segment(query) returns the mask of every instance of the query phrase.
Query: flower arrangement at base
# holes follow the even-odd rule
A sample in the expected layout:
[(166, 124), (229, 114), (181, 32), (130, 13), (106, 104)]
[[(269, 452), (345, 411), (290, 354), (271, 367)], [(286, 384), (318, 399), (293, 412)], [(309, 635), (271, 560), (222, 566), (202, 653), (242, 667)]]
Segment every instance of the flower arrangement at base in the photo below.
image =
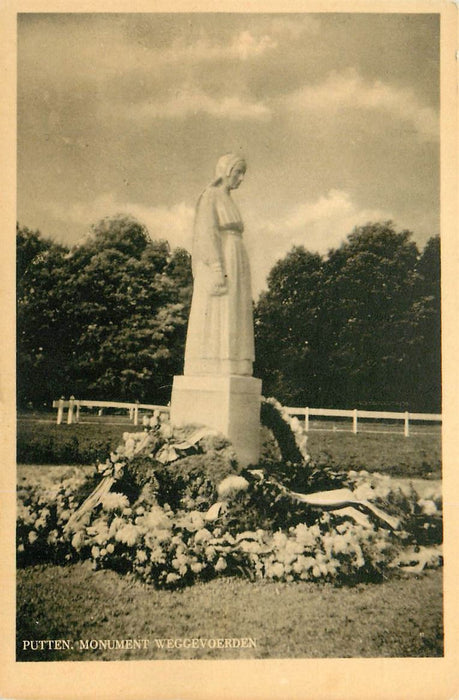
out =
[[(143, 433), (124, 433), (122, 444), (88, 478), (71, 476), (44, 492), (35, 486), (21, 487), (18, 494), (18, 563), (23, 566), (36, 561), (68, 562), (80, 559), (90, 559), (94, 568), (111, 568), (123, 573), (131, 573), (158, 587), (175, 588), (219, 576), (234, 576), (281, 581), (331, 581), (337, 584), (380, 580), (394, 569), (413, 571), (441, 565), (441, 497), (437, 494), (420, 496), (412, 489), (401, 489), (389, 477), (361, 472), (342, 473), (315, 465), (306, 454), (306, 437), (302, 427), (284, 416), (274, 401), (266, 402), (269, 427), (281, 453), (291, 458), (278, 460), (268, 456), (254, 469), (239, 469), (231, 444), (224, 437), (197, 425), (174, 430), (164, 417), (152, 416)], [(332, 493), (331, 503), (319, 497)]]

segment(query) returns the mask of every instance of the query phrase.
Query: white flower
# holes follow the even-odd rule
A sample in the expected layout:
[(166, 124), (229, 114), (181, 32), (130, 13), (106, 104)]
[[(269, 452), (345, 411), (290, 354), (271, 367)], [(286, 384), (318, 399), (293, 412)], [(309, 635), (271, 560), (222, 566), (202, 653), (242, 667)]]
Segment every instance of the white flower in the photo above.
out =
[(296, 440), (297, 446), (302, 456), (305, 461), (309, 461), (310, 457), (310, 456), (307, 452), (307, 444), (308, 438), (306, 434), (301, 434)]
[(125, 444), (125, 456), (129, 458), (132, 458), (134, 454), (135, 448), (135, 441), (131, 438), (127, 438)]
[(97, 534), (93, 540), (97, 543), (95, 544), (101, 545), (105, 543), (107, 541), (108, 537), (108, 529), (105, 524), (105, 526), (100, 528), (97, 533)]
[(109, 538), (113, 537), (119, 529), (125, 525), (125, 520), (119, 517), (115, 517), (112, 522), (109, 529)]
[(47, 538), (47, 543), (51, 545), (54, 544), (56, 544), (58, 540), (58, 531), (54, 529), (49, 534)]
[(205, 542), (212, 538), (211, 532), (205, 528), (201, 528), (195, 535), (195, 542), (197, 543), (201, 542)]
[(278, 549), (281, 549), (285, 547), (287, 543), (287, 538), (286, 534), (279, 530), (273, 535), (273, 542), (274, 546)]
[(434, 501), (429, 499), (419, 499), (418, 504), (421, 508), (424, 514), (429, 516), (437, 514), (438, 510), (436, 505)]
[(184, 528), (190, 531), (196, 531), (202, 528), (205, 522), (203, 514), (198, 511), (193, 511), (186, 513), (177, 523), (180, 527)]
[(124, 494), (108, 492), (101, 500), (103, 510), (107, 511), (122, 510), (129, 507), (129, 503), (128, 499)]
[(38, 534), (33, 530), (31, 530), (28, 534), (28, 539), (30, 544), (32, 544), (37, 540), (38, 536)]
[(215, 566), (215, 570), (219, 572), (222, 571), (223, 571), (227, 568), (227, 564), (226, 559), (222, 558), (224, 557), (219, 557), (219, 558)]
[(312, 547), (315, 542), (315, 536), (309, 527), (303, 523), (301, 523), (294, 528), (295, 535), (298, 542), (305, 547)]
[(171, 427), (170, 423), (162, 423), (160, 427), (160, 433), (163, 438), (168, 439), (172, 437), (173, 433), (172, 427)]
[(157, 414), (157, 412), (155, 412), (151, 418), (149, 420), (149, 425), (151, 428), (155, 428), (159, 423), (159, 418)]
[(75, 550), (79, 551), (83, 545), (84, 543), (84, 536), (83, 531), (79, 530), (81, 531), (76, 532), (73, 537), (71, 543)]
[(107, 459), (105, 463), (100, 463), (98, 466), (98, 472), (104, 474), (106, 473), (104, 472), (110, 473), (113, 465), (111, 464), (110, 460)]
[(218, 495), (222, 498), (227, 498), (241, 491), (247, 490), (249, 483), (246, 479), (240, 476), (236, 475), (230, 475), (223, 480), (218, 486), (217, 489)]
[(168, 529), (157, 529), (154, 531), (154, 535), (156, 539), (159, 543), (163, 542), (169, 539), (170, 535), (170, 530)]
[(130, 546), (134, 545), (136, 542), (140, 533), (138, 528), (134, 525), (128, 524), (116, 531), (115, 538), (116, 540), (124, 543)]
[(279, 562), (274, 562), (271, 567), (270, 572), (273, 577), (281, 578), (285, 571), (284, 568), (283, 564)]
[(114, 474), (115, 478), (118, 478), (122, 475), (123, 469), (125, 466), (125, 462), (117, 462), (114, 466)]
[(139, 516), (136, 522), (144, 528), (148, 530), (157, 530), (170, 529), (172, 526), (171, 520), (161, 507), (157, 506), (153, 506), (150, 511), (143, 516)]

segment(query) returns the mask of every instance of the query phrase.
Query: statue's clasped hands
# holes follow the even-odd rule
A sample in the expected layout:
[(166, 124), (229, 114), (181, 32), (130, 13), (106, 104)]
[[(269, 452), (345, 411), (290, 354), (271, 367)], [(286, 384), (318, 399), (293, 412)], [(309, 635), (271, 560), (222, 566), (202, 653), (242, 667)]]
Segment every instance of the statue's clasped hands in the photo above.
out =
[(210, 292), (212, 296), (221, 296), (228, 293), (227, 275), (225, 274), (221, 265), (217, 263), (211, 266), (212, 274), (212, 279), (211, 288)]

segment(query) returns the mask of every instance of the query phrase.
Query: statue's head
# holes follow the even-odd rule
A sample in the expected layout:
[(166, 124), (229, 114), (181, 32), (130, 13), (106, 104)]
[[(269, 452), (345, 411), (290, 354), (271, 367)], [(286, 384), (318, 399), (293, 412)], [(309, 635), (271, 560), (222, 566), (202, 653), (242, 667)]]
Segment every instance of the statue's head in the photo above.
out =
[(220, 157), (217, 163), (215, 174), (214, 184), (223, 184), (230, 189), (236, 189), (242, 182), (247, 168), (245, 159), (241, 156), (232, 153), (228, 153)]

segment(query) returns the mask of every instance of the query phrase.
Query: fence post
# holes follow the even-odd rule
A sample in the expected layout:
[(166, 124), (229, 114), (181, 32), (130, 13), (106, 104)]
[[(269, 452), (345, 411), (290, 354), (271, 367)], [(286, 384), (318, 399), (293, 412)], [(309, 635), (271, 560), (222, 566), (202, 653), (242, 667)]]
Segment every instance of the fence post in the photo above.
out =
[(306, 407), (305, 412), (305, 431), (308, 432), (309, 430), (309, 407)]
[(67, 424), (72, 424), (73, 420), (73, 414), (75, 398), (73, 395), (70, 397), (68, 411)]
[(134, 417), (134, 409), (135, 408), (131, 407), (129, 409), (129, 420), (132, 421)]
[(80, 404), (78, 399), (75, 403), (76, 410), (75, 417), (75, 422), (78, 423), (79, 423), (80, 417)]
[[(138, 409), (139, 411), (137, 404), (134, 409), (134, 425), (137, 426), (138, 424)], [(138, 401), (135, 403), (139, 403)]]
[(409, 413), (407, 410), (404, 415), (405, 415), (404, 422), (404, 435), (405, 437), (409, 437)]
[(353, 409), (353, 433), (356, 434), (357, 434), (358, 428), (358, 411), (357, 409)]
[(64, 408), (64, 398), (62, 395), (58, 402), (57, 423), (58, 425), (62, 423)]

